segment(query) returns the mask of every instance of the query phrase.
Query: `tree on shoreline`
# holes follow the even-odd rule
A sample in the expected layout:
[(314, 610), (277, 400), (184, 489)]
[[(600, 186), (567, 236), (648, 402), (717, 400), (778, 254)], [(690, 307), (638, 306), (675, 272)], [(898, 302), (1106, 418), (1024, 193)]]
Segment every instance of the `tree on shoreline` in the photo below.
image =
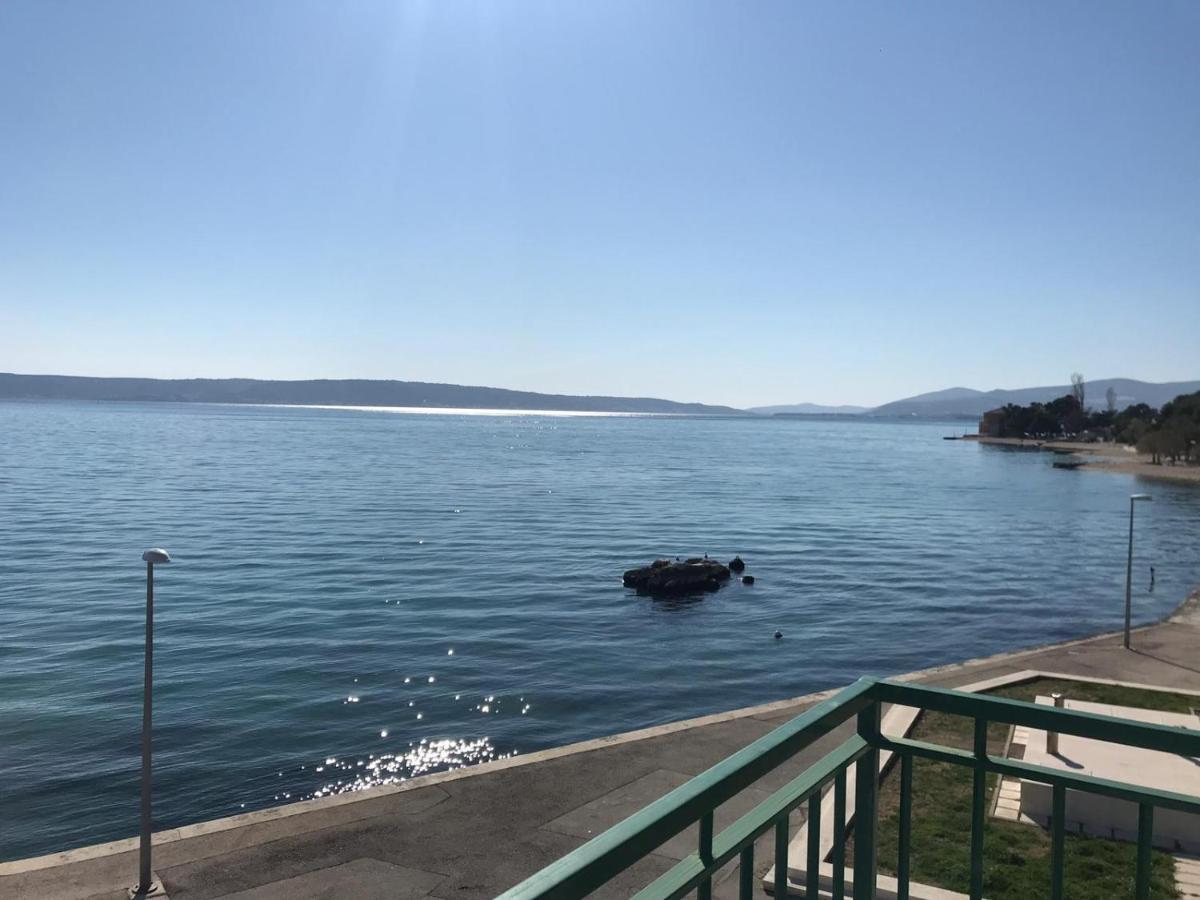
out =
[(1154, 427), (1137, 442), (1139, 452), (1150, 454), (1154, 463), (1162, 464), (1165, 457), (1171, 464), (1200, 462), (1200, 391), (1192, 394), (1180, 395), (1164, 405)]
[(1116, 413), (1111, 409), (1089, 413), (1081, 406), (1079, 398), (1084, 386), (1080, 380), (1078, 391), (1045, 403), (1032, 403), (1026, 406), (1009, 404), (1001, 409), (1000, 437), (1051, 439), (1074, 438), (1088, 440), (1110, 440), (1136, 446), (1139, 452), (1149, 455), (1154, 464), (1200, 463), (1200, 392), (1178, 396), (1163, 406), (1161, 412), (1144, 403), (1132, 405)]
[(1001, 435), (1008, 437), (1024, 437), (1055, 438), (1078, 433), (1086, 419), (1074, 394), (1068, 394), (1047, 403), (1032, 403), (1027, 406), (1009, 404), (1002, 408), (1003, 416), (1000, 427)]
[(1158, 411), (1144, 402), (1127, 407), (1115, 415), (1113, 421), (1113, 433), (1117, 442), (1131, 445), (1135, 445), (1149, 430), (1158, 415)]
[(1076, 372), (1071, 375), (1070, 379), (1072, 388), (1072, 395), (1076, 401), (1078, 406), (1081, 410), (1085, 408), (1085, 387), (1084, 376), (1080, 373)]

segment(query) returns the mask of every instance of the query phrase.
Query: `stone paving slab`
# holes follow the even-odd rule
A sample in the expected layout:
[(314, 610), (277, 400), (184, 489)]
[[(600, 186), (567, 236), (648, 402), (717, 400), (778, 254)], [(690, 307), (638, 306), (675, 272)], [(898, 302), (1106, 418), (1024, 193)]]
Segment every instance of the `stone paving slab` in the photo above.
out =
[(1176, 874), (1176, 887), (1182, 900), (1200, 897), (1200, 860), (1193, 856), (1180, 854), (1175, 856)]
[(346, 885), (353, 885), (354, 896), (360, 900), (417, 900), (428, 897), (434, 888), (445, 879), (444, 875), (413, 870), (376, 860), (363, 858), (224, 896), (223, 900), (325, 900), (343, 900), (346, 896)]
[[(368, 890), (394, 870), (372, 866), (365, 881), (352, 865), (363, 859), (394, 867), (397, 897), (401, 883), (425, 884), (409, 873), (427, 873), (443, 877), (428, 895), (435, 900), (481, 900), (499, 893), (583, 843), (587, 834), (564, 834), (554, 828), (587, 832), (619, 820), (618, 810), (640, 808), (811, 706), (826, 693), (680, 722), (413, 780), (404, 786), (303, 803), (173, 830), (156, 837), (155, 866), (174, 900), (215, 900), (259, 889), (261, 897), (285, 896), (290, 900), (318, 897), (330, 878), (339, 884), (341, 900), (372, 897)], [(1135, 651), (1125, 651), (1117, 634), (899, 676), (905, 679), (952, 687), (1029, 668), (1200, 691), (1200, 626), (1194, 605), (1167, 622), (1135, 631)], [(136, 868), (136, 842), (130, 841), (0, 865), (0, 900), (118, 900)], [(671, 842), (619, 876), (596, 897), (627, 897), (672, 866), (683, 848)], [(761, 792), (771, 792), (829, 751), (851, 732), (849, 722), (753, 786)], [(717, 877), (713, 894), (722, 900), (736, 896), (737, 870), (733, 864)], [(756, 883), (771, 865), (769, 836), (756, 844)], [(793, 832), (803, 816), (793, 818)]]

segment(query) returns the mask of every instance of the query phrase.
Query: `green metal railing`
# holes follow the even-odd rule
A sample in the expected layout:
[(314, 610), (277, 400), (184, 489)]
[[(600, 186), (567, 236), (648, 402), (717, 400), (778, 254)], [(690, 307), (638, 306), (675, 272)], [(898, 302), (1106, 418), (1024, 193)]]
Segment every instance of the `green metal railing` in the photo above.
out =
[[(1138, 803), (1139, 819), (1135, 882), (1135, 900), (1149, 898), (1155, 807), (1200, 814), (1200, 798), (1101, 779), (989, 755), (986, 742), (989, 722), (1015, 725), (1200, 758), (1200, 732), (970, 693), (864, 678), (709, 769), (503, 894), (501, 900), (571, 900), (588, 895), (689, 827), (699, 823), (698, 849), (635, 895), (637, 900), (670, 900), (695, 892), (700, 900), (710, 900), (713, 876), (736, 858), (740, 862), (739, 895), (744, 900), (753, 896), (755, 840), (773, 831), (775, 897), (785, 898), (788, 887), (789, 816), (798, 806), (809, 805), (805, 896), (810, 900), (820, 897), (821, 827), (820, 805), (823, 788), (832, 783), (834, 809), (832, 844), (832, 898), (845, 900), (849, 889), (854, 900), (875, 900), (877, 855), (876, 834), (880, 751), (894, 751), (900, 767), (899, 846), (896, 868), (898, 900), (909, 898), (913, 759), (920, 756), (973, 769), (972, 814), (970, 840), (970, 898), (981, 900), (983, 888), (983, 845), (989, 772), (1046, 783), (1052, 787), (1050, 898), (1062, 900), (1066, 790), (1097, 794)], [(854, 735), (724, 830), (714, 835), (714, 813), (718, 807), (852, 717), (857, 722)], [(884, 703), (937, 711), (974, 719), (974, 747), (971, 751), (881, 734), (880, 725)], [(848, 884), (845, 863), (847, 768), (855, 763), (854, 867)]]

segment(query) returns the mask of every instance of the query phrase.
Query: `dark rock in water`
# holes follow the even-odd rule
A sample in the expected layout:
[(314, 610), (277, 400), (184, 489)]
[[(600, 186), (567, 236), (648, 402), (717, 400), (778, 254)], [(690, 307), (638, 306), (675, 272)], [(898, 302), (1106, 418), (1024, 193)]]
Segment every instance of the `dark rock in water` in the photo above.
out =
[(629, 570), (624, 573), (623, 582), (626, 587), (634, 588), (640, 593), (656, 596), (675, 596), (716, 590), (731, 577), (727, 567), (715, 561), (702, 558), (694, 558), (682, 563), (661, 559), (657, 560), (648, 566)]
[(750, 575), (744, 575), (741, 580), (743, 584), (748, 585), (752, 585), (756, 582), (754, 576)]
[(735, 558), (729, 563), (728, 568), (735, 573), (740, 573), (744, 571), (745, 567), (745, 563), (739, 556), (735, 556)]

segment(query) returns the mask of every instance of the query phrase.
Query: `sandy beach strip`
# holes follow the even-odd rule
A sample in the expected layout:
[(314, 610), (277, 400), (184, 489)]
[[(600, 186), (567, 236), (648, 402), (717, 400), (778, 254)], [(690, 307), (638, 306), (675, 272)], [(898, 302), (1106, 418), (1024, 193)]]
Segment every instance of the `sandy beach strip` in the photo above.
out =
[(1150, 462), (1149, 457), (1138, 455), (1131, 459), (1122, 459), (1109, 456), (1102, 456), (1089, 460), (1081, 468), (1088, 471), (1101, 471), (1135, 475), (1141, 477), (1170, 481), (1200, 484), (1200, 466), (1190, 465), (1157, 465)]
[(963, 438), (983, 444), (1014, 447), (1063, 453), (1070, 452), (1090, 457), (1081, 468), (1085, 470), (1123, 474), (1168, 481), (1200, 484), (1200, 466), (1190, 465), (1153, 464), (1149, 456), (1137, 453), (1133, 448), (1122, 444), (1063, 441), (1044, 441), (1015, 438), (1002, 438), (970, 435)]

